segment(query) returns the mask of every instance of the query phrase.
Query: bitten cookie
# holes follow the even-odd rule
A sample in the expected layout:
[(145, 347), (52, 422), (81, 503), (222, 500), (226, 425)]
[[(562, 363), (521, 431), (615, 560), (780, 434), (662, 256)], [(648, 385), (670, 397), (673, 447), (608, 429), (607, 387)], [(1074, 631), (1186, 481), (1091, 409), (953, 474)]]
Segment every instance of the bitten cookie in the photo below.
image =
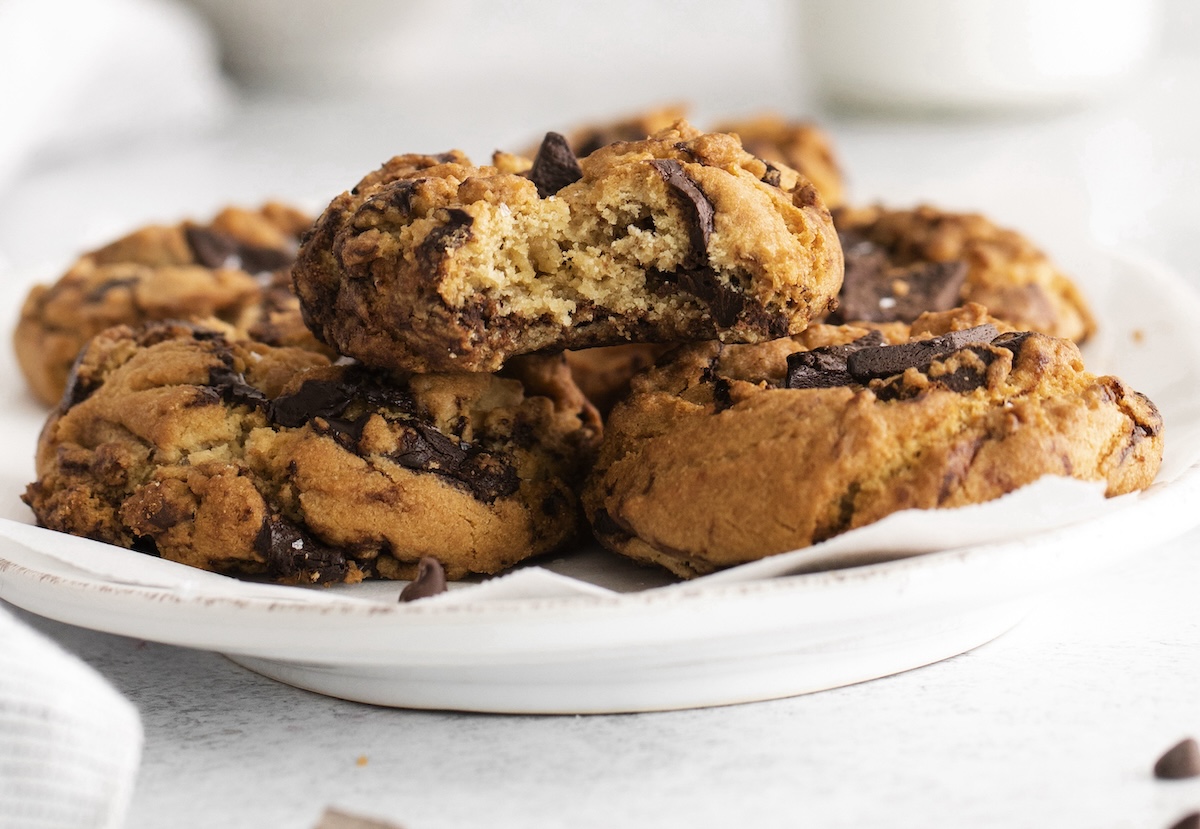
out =
[(1006, 331), (974, 306), (965, 310), (919, 318), (908, 337), (896, 322), (881, 330), (818, 325), (798, 337), (746, 347), (706, 343), (683, 346), (633, 382), (633, 394), (611, 414), (597, 464), (585, 488), (584, 504), (597, 538), (610, 549), (689, 577), (813, 544), (904, 509), (950, 507), (988, 501), (1048, 474), (1106, 482), (1109, 496), (1147, 487), (1162, 461), (1162, 422), (1152, 402), (1114, 377), (1088, 374), (1073, 342), (1037, 333)]
[(257, 210), (228, 207), (207, 223), (184, 222), (173, 226), (147, 226), (81, 257), (55, 284), (35, 286), (25, 300), (13, 339), (20, 367), (33, 393), (46, 404), (55, 404), (62, 395), (70, 368), (81, 347), (95, 334), (116, 324), (136, 325), (149, 320), (180, 319), (187, 320), (214, 319), (265, 343), (319, 347), (304, 325), (291, 287), (290, 270), (301, 234), (311, 225), (311, 217), (284, 204), (270, 203)]
[(1000, 228), (981, 215), (944, 212), (927, 205), (904, 211), (877, 206), (864, 208), (841, 208), (833, 212), (845, 254), (845, 277), (834, 321), (862, 322), (911, 321), (924, 312), (948, 310), (969, 301), (983, 304), (993, 316), (1023, 330), (1035, 331), (1082, 342), (1095, 330), (1095, 321), (1078, 287), (1026, 238), (1014, 231)]
[(421, 557), (437, 558), (449, 578), (499, 571), (525, 558), (554, 549), (573, 537), (580, 522), (574, 486), (598, 438), (598, 418), (572, 384), (560, 357), (514, 361), (513, 378), (482, 374), (393, 377), (357, 365), (333, 364), (314, 351), (226, 339), (213, 331), (174, 323), (155, 323), (143, 328), (115, 327), (95, 337), (80, 356), (63, 400), (43, 429), (37, 452), (37, 478), (23, 496), (44, 527), (150, 552), (203, 569), (288, 583), (355, 582), (365, 578), (414, 578)]
[(771, 166), (744, 151), (734, 136), (700, 133), (683, 123), (646, 141), (609, 145), (578, 161), (560, 136), (550, 134), (526, 174), (473, 165), (461, 154), (398, 157), (330, 204), (301, 248), (293, 276), (309, 326), (326, 342), (364, 363), (409, 371), (493, 371), (515, 354), (639, 341), (729, 340), (755, 342), (798, 332), (830, 308), (841, 281), (842, 255), (829, 215), (814, 188), (788, 169)]

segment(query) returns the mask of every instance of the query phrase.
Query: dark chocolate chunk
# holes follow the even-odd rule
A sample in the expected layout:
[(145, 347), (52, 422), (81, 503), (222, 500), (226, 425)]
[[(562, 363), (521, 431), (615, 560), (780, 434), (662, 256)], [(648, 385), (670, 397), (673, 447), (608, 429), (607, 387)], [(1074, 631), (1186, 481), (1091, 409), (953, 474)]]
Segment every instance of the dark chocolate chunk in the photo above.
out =
[(1200, 748), (1195, 739), (1189, 737), (1182, 740), (1162, 755), (1155, 764), (1153, 769), (1155, 777), (1166, 780), (1188, 779), (1200, 776)]
[(225, 349), (217, 353), (222, 361), (220, 365), (210, 369), (207, 385), (218, 393), (223, 401), (231, 405), (244, 405), (257, 409), (268, 409), (269, 402), (264, 394), (258, 389), (248, 384), (243, 374), (234, 370), (232, 354)]
[(745, 298), (743, 294), (721, 281), (714, 270), (708, 266), (694, 269), (682, 269), (674, 273), (675, 281), (679, 288), (706, 302), (714, 319), (723, 327), (730, 327), (735, 324), (745, 305)]
[(405, 468), (427, 471), (439, 471), (449, 474), (453, 473), (466, 461), (467, 454), (460, 444), (444, 435), (434, 427), (420, 423), (412, 423), (403, 433), (401, 447), (391, 457)]
[(279, 514), (266, 516), (255, 540), (255, 548), (265, 559), (269, 576), (283, 580), (296, 580), (305, 583), (326, 583), (343, 581), (349, 570), (349, 565), (343, 553), (318, 541)]
[(1183, 817), (1171, 826), (1170, 829), (1200, 829), (1200, 812), (1191, 812)]
[(939, 337), (907, 343), (861, 349), (850, 355), (847, 361), (847, 367), (854, 380), (864, 384), (872, 379), (879, 379), (903, 373), (909, 367), (923, 370), (936, 360), (973, 345), (988, 344), (998, 333), (994, 325), (986, 324), (959, 331), (953, 331)]
[(110, 292), (119, 288), (131, 288), (137, 284), (140, 280), (136, 277), (107, 280), (95, 287), (86, 294), (84, 298), (86, 302), (99, 302)]
[(653, 159), (649, 163), (658, 173), (677, 196), (684, 209), (688, 219), (691, 251), (685, 266), (693, 267), (706, 266), (708, 262), (707, 245), (714, 228), (715, 211), (713, 205), (694, 180), (685, 173), (679, 161), (672, 159)]
[(780, 169), (769, 162), (764, 161), (766, 168), (766, 172), (760, 181), (776, 187), (781, 187), (781, 173)]
[(447, 219), (445, 223), (431, 230), (418, 247), (417, 256), (428, 270), (435, 271), (439, 261), (447, 252), (462, 246), (472, 238), (473, 217), (468, 213), (458, 208), (446, 208)]
[(842, 237), (846, 268), (839, 298), (839, 320), (846, 321), (890, 322), (911, 322), (924, 312), (949, 310), (960, 304), (961, 291), (968, 270), (966, 262), (917, 263), (906, 267), (893, 266), (885, 250), (867, 240)]
[(1010, 332), (1002, 333), (992, 340), (992, 345), (1002, 347), (1012, 352), (1014, 356), (1019, 354), (1024, 345), (1031, 337), (1036, 336), (1035, 332), (1024, 331), (1026, 332)]
[(543, 140), (527, 175), (533, 181), (541, 198), (547, 198), (567, 186), (581, 179), (583, 175), (581, 168), (565, 137), (555, 132), (548, 132)]
[(268, 273), (280, 270), (289, 266), (294, 262), (294, 256), (291, 252), (271, 247), (258, 246), (245, 244), (238, 244), (237, 255), (241, 269), (252, 274)]
[(186, 239), (197, 262), (208, 268), (219, 268), (231, 266), (237, 256), (238, 241), (233, 237), (206, 227), (188, 224), (184, 230)]
[(723, 377), (716, 377), (712, 384), (712, 390), (715, 412), (720, 412), (732, 407), (734, 402), (731, 393), (732, 388), (729, 380)]
[(399, 602), (408, 602), (440, 594), (447, 590), (447, 586), (444, 568), (437, 559), (429, 556), (424, 556), (419, 560), (417, 577), (403, 588), (399, 596)]
[(250, 273), (270, 272), (290, 266), (294, 258), (291, 252), (273, 248), (243, 243), (231, 235), (205, 227), (188, 224), (185, 228), (185, 236), (197, 262), (207, 268), (239, 268)]
[(835, 346), (826, 346), (806, 351), (795, 352), (787, 357), (788, 368), (785, 389), (829, 388), (848, 385), (854, 381), (847, 367), (847, 362), (851, 354), (866, 348), (881, 347), (884, 341), (881, 332), (873, 331), (851, 343)]

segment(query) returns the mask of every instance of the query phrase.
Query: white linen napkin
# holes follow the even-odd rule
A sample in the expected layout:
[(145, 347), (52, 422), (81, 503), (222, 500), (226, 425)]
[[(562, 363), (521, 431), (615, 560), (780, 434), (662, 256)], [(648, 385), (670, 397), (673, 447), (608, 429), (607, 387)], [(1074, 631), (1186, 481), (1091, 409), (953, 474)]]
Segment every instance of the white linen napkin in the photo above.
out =
[(117, 829), (124, 823), (140, 760), (144, 732), (136, 709), (91, 668), (21, 622), (0, 605), (0, 824), (7, 829)]
[(0, 188), (38, 158), (82, 155), (113, 142), (140, 136), (157, 130), (201, 126), (211, 122), (223, 112), (230, 93), (220, 73), (218, 53), (213, 34), (191, 9), (167, 0), (0, 0)]

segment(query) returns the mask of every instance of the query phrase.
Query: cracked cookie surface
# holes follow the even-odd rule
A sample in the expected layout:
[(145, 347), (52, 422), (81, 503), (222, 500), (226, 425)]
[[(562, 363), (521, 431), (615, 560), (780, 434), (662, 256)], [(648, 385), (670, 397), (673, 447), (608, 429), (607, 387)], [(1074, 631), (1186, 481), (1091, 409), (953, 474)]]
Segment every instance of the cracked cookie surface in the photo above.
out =
[(392, 376), (357, 365), (335, 364), (314, 351), (230, 339), (200, 327), (161, 322), (137, 329), (114, 327), (95, 337), (80, 356), (64, 398), (43, 429), (37, 452), (37, 478), (23, 496), (42, 526), (144, 551), (203, 569), (288, 583), (356, 582), (364, 578), (414, 578), (421, 557), (437, 558), (449, 578), (501, 570), (527, 557), (554, 549), (574, 536), (579, 520), (574, 485), (598, 438), (598, 418), (571, 382), (561, 357), (516, 360), (508, 377), (485, 374)]
[(694, 344), (680, 347), (634, 381), (631, 396), (610, 415), (598, 462), (584, 490), (584, 504), (597, 538), (610, 549), (689, 577), (812, 544), (904, 509), (960, 506), (990, 500), (1048, 474), (1104, 481), (1110, 496), (1149, 486), (1162, 458), (1162, 422), (1152, 403), (1116, 378), (1088, 373), (1073, 342), (1037, 333), (1016, 332), (988, 317), (980, 306), (920, 317), (912, 326), (894, 322), (875, 329), (817, 324), (799, 336), (757, 345)]
[(302, 233), (312, 224), (309, 215), (281, 203), (269, 203), (256, 210), (228, 207), (204, 224), (188, 221), (174, 226), (146, 226), (81, 257), (54, 284), (35, 286), (26, 297), (14, 335), (14, 346), (22, 372), (35, 395), (48, 406), (59, 402), (73, 361), (87, 340), (104, 329), (119, 324), (135, 325), (152, 320), (206, 320), (270, 344), (320, 348), (304, 324), (291, 286), (290, 269)]
[(836, 209), (833, 213), (845, 254), (845, 276), (835, 321), (860, 322), (911, 321), (923, 312), (947, 310), (967, 302), (983, 304), (993, 316), (1023, 330), (1031, 330), (1082, 342), (1095, 331), (1096, 323), (1079, 288), (1022, 234), (1000, 227), (979, 214), (947, 212), (925, 205), (910, 209), (893, 209), (880, 206)]
[(492, 371), (516, 354), (640, 341), (686, 341), (708, 339), (756, 342), (795, 333), (830, 308), (842, 277), (841, 251), (829, 215), (814, 188), (789, 169), (772, 166), (744, 151), (732, 135), (699, 133), (683, 122), (646, 140), (609, 145), (577, 160), (561, 137), (549, 136), (527, 171), (472, 165), (462, 153), (397, 157), (330, 204), (303, 245), (293, 275), (309, 327), (340, 352), (369, 364), (409, 371), (459, 370)]

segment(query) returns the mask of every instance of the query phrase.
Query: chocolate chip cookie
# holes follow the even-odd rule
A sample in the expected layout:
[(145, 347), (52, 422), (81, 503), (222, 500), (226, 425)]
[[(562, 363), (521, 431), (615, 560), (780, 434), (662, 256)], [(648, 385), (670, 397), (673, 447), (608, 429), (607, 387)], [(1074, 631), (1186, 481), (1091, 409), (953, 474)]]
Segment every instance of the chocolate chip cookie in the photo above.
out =
[(310, 328), (340, 352), (372, 365), (408, 371), (493, 371), (515, 354), (641, 341), (723, 340), (757, 342), (796, 333), (830, 309), (842, 278), (842, 254), (829, 215), (815, 189), (790, 169), (775, 167), (744, 151), (735, 136), (701, 133), (684, 123), (644, 141), (612, 144), (578, 160), (560, 135), (550, 134), (526, 173), (472, 164), (460, 153), (398, 157), (331, 202), (300, 250), (293, 278)]
[(662, 357), (656, 367), (634, 379), (632, 395), (611, 414), (597, 465), (584, 490), (584, 504), (597, 538), (610, 549), (688, 577), (813, 544), (904, 509), (952, 507), (990, 500), (1048, 474), (1105, 482), (1110, 497), (1148, 486), (1158, 470), (1163, 443), (1161, 418), (1151, 402), (1116, 378), (1088, 373), (1073, 342), (1039, 333), (1012, 331), (974, 305), (966, 310), (921, 316), (911, 327), (890, 322), (879, 329), (818, 324), (799, 336), (756, 345), (690, 344)]
[(95, 334), (116, 324), (135, 325), (148, 320), (209, 318), (269, 344), (319, 347), (304, 324), (291, 288), (290, 269), (301, 234), (312, 224), (310, 216), (281, 203), (268, 203), (259, 209), (225, 208), (208, 223), (184, 222), (176, 225), (144, 227), (80, 258), (55, 284), (35, 286), (26, 298), (13, 338), (20, 367), (33, 393), (46, 404), (55, 404), (62, 394), (70, 368), (81, 347)]
[(982, 215), (946, 212), (926, 205), (904, 211), (877, 206), (864, 208), (839, 208), (833, 212), (845, 254), (845, 276), (835, 320), (852, 322), (911, 321), (924, 312), (947, 310), (968, 301), (983, 304), (993, 316), (1017, 327), (1082, 342), (1095, 330), (1095, 321), (1078, 287), (1026, 238), (1014, 231), (998, 227)]
[(45, 425), (37, 451), (37, 479), (23, 495), (42, 526), (140, 550), (204, 569), (289, 583), (355, 582), (365, 578), (414, 578), (422, 556), (437, 558), (449, 578), (497, 571), (568, 542), (580, 524), (574, 485), (598, 438), (597, 418), (572, 383), (560, 356), (514, 361), (509, 377), (478, 373), (393, 376), (355, 364), (335, 363), (309, 349), (269, 346), (178, 323), (152, 323), (143, 328), (115, 327), (94, 337), (79, 357), (63, 400)]

